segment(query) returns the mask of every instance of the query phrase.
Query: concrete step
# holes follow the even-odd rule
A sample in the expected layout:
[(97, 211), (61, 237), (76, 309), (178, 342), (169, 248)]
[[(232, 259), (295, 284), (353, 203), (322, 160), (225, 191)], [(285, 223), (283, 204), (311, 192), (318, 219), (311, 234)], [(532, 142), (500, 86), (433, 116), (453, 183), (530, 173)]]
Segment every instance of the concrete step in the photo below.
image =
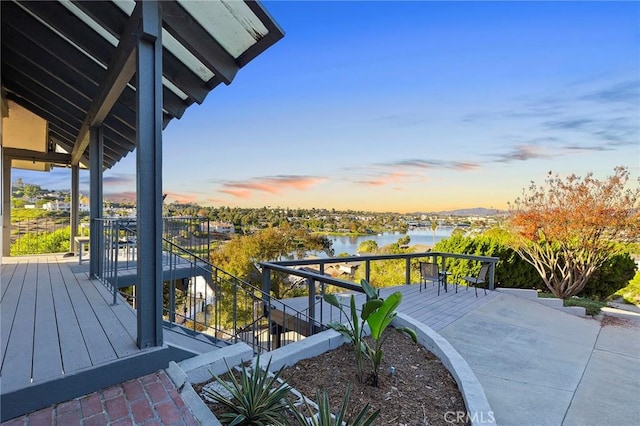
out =
[(544, 297), (546, 298), (536, 298), (535, 301), (542, 304), (556, 309), (560, 309), (564, 307), (562, 299), (554, 298), (548, 298)]
[(556, 298), (542, 298), (538, 297), (538, 293), (536, 290), (528, 289), (502, 288), (498, 288), (497, 291), (523, 298), (542, 304), (551, 308), (565, 312), (574, 315), (582, 317), (586, 316), (586, 311), (584, 307), (571, 306), (565, 307), (562, 299)]
[(538, 299), (538, 293), (536, 290), (530, 289), (507, 288), (498, 288), (497, 291), (498, 291), (514, 295), (520, 297), (530, 299)]
[(586, 315), (586, 310), (584, 307), (574, 306), (567, 306), (569, 307), (564, 307), (561, 309), (565, 312), (578, 316), (585, 317)]

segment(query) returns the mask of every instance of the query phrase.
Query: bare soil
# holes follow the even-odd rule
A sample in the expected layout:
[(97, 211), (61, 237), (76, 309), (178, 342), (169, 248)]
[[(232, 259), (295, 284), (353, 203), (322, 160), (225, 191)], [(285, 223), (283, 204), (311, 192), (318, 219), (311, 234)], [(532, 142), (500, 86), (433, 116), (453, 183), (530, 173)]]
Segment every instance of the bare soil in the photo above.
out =
[[(285, 369), (281, 375), (290, 385), (311, 399), (315, 399), (316, 389), (328, 391), (333, 413), (337, 412), (343, 401), (347, 387), (351, 389), (349, 408), (350, 413), (356, 413), (368, 403), (373, 408), (370, 412), (381, 409), (375, 425), (466, 425), (466, 410), (462, 396), (454, 379), (438, 359), (421, 345), (413, 343), (409, 337), (393, 330), (387, 330), (388, 336), (383, 347), (385, 352), (380, 372), (379, 388), (367, 383), (360, 383), (357, 378), (353, 349), (350, 344), (346, 344), (335, 350), (327, 352), (319, 356), (298, 362), (295, 366)], [(215, 414), (220, 409), (216, 404), (208, 404)], [(394, 375), (390, 373), (392, 365), (395, 369)], [(368, 369), (368, 362), (364, 367)]]

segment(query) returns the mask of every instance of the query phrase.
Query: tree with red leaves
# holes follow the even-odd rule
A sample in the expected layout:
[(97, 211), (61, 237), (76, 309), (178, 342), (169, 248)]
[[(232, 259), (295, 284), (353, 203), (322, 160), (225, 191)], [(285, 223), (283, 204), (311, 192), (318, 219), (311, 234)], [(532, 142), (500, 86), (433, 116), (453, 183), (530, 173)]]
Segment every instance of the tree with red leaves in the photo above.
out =
[(617, 166), (613, 175), (604, 180), (595, 179), (592, 172), (581, 178), (573, 174), (563, 179), (549, 172), (544, 185), (538, 186), (533, 182), (510, 207), (510, 224), (514, 235), (513, 246), (522, 258), (533, 265), (551, 292), (557, 297), (565, 299), (577, 294), (582, 290), (593, 273), (612, 256), (620, 251), (622, 242), (636, 241), (640, 236), (640, 187), (631, 188), (628, 184), (630, 177), (627, 167)]

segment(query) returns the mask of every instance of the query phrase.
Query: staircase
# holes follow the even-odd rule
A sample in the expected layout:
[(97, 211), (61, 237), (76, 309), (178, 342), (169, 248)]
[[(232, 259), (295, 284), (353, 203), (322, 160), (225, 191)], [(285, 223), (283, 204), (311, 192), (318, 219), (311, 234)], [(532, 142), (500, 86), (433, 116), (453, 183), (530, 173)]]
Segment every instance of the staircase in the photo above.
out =
[(573, 306), (563, 307), (563, 300), (558, 298), (539, 298), (537, 290), (527, 289), (503, 288), (497, 288), (496, 290), (500, 292), (523, 298), (528, 299), (541, 304), (557, 310), (581, 317), (586, 317), (586, 312), (584, 307)]

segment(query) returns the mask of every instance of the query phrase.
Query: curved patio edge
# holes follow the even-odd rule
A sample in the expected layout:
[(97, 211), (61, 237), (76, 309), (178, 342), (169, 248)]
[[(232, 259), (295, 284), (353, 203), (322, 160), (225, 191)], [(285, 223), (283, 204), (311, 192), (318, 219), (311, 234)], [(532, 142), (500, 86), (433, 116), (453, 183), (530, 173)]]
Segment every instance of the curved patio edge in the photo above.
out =
[[(463, 397), (467, 409), (467, 413), (443, 413), (444, 417), (449, 415), (452, 423), (460, 416), (465, 416), (472, 425), (496, 425), (494, 414), (483, 389), (477, 378), (466, 361), (446, 339), (429, 327), (407, 315), (399, 313), (391, 324), (396, 327), (408, 327), (416, 332), (419, 343), (435, 355), (453, 376)], [(207, 354), (198, 356), (178, 364), (172, 362), (166, 371), (197, 418), (205, 424), (220, 424), (189, 384), (207, 380), (202, 373), (206, 371), (207, 379), (211, 377), (211, 370), (216, 374), (221, 374), (225, 359), (232, 366), (253, 358), (254, 364), (256, 360), (249, 347), (243, 344), (238, 344)], [(310, 358), (342, 345), (348, 340), (334, 330), (327, 330), (320, 333), (264, 354), (260, 358), (260, 367), (264, 369), (270, 361), (270, 371), (275, 371), (284, 366), (290, 366), (305, 358)]]
[(478, 379), (466, 361), (454, 347), (443, 337), (431, 328), (407, 315), (399, 313), (391, 324), (396, 327), (406, 327), (415, 331), (417, 335), (418, 342), (440, 359), (443, 364), (455, 379), (465, 401), (468, 419), (472, 425), (496, 425), (495, 417), (485, 393)]

